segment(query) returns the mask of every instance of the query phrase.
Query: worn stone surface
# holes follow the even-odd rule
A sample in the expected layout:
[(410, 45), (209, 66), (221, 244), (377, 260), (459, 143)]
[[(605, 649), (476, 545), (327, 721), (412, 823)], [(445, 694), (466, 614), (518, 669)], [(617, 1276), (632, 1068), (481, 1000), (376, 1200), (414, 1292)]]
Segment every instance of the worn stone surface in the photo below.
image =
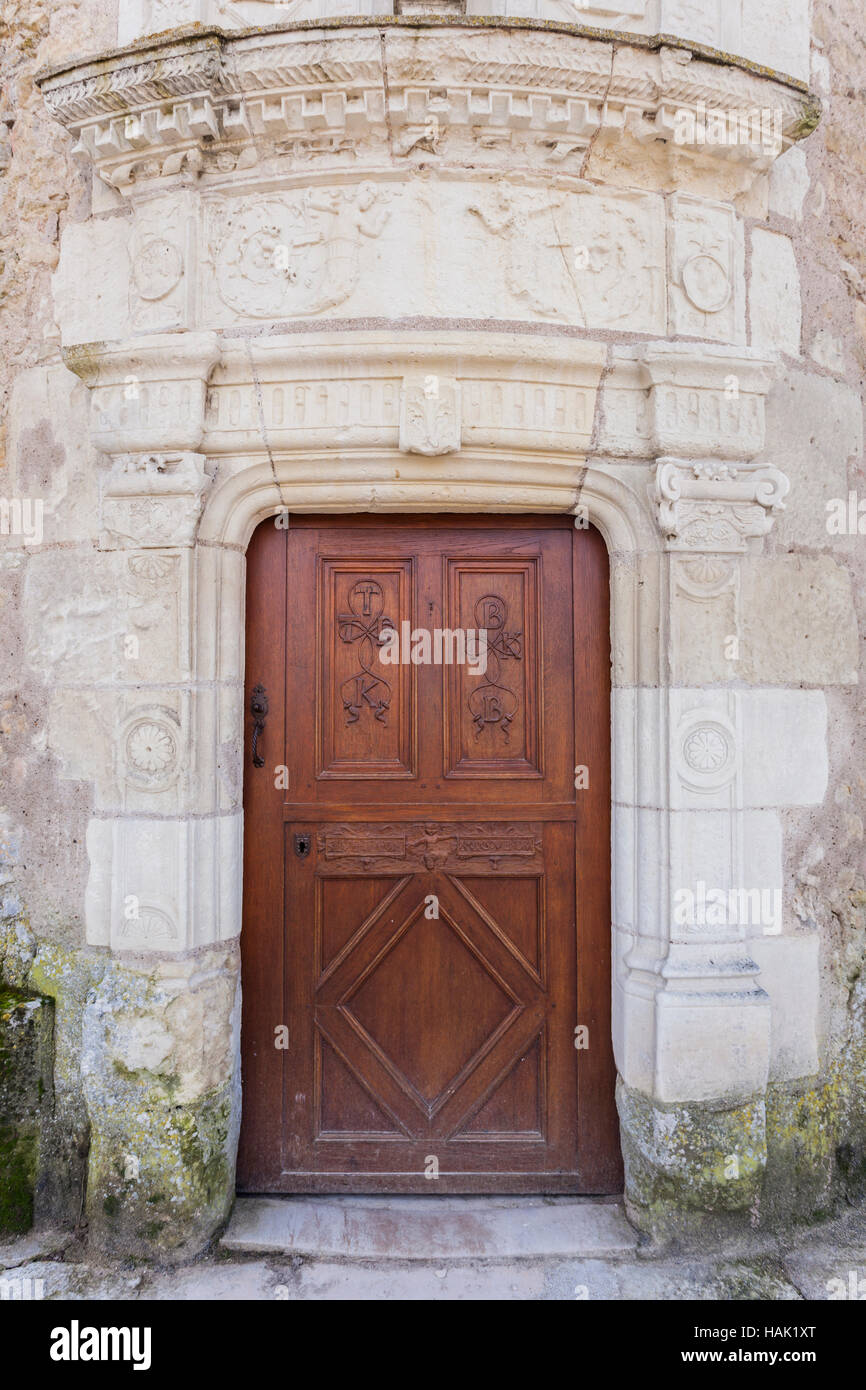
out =
[[(866, 1289), (866, 1223), (862, 1206), (850, 1208), (842, 1219), (819, 1224), (814, 1230), (800, 1227), (787, 1238), (769, 1238), (753, 1230), (726, 1246), (684, 1247), (678, 1255), (646, 1244), (604, 1257), (576, 1245), (568, 1256), (509, 1255), (494, 1257), (482, 1247), (471, 1258), (370, 1259), (349, 1252), (338, 1259), (210, 1254), (182, 1268), (132, 1267), (126, 1262), (81, 1262), (81, 1249), (54, 1244), (54, 1259), (33, 1237), (21, 1238), (4, 1247), (4, 1297), (89, 1300), (326, 1301), (397, 1299), (401, 1301), (550, 1300), (597, 1302), (619, 1300), (836, 1301), (859, 1300)], [(521, 1200), (511, 1199), (516, 1224), (520, 1222)]]
[(408, 1260), (531, 1259), (556, 1257), (579, 1249), (584, 1255), (618, 1255), (636, 1249), (637, 1233), (626, 1221), (620, 1203), (588, 1203), (579, 1199), (369, 1198), (272, 1199), (239, 1197), (220, 1245), (232, 1252), (280, 1252), (305, 1257), (366, 1260)]

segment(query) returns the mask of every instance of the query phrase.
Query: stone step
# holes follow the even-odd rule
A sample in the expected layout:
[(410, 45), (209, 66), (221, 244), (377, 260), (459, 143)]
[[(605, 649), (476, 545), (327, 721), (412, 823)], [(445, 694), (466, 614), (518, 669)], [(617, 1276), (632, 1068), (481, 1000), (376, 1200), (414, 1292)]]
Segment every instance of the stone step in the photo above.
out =
[(221, 1243), (222, 1249), (242, 1253), (277, 1253), (329, 1259), (414, 1261), (527, 1260), (555, 1257), (597, 1258), (633, 1254), (639, 1237), (626, 1218), (621, 1201), (573, 1198), (288, 1196), (284, 1197), (239, 1197)]

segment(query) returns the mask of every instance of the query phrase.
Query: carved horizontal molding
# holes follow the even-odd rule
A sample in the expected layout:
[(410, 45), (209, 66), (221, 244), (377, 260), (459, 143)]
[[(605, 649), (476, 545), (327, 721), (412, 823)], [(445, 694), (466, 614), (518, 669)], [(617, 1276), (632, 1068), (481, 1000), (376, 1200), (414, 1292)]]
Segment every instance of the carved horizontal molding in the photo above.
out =
[[(462, 448), (543, 450), (582, 461), (591, 441), (597, 391), (607, 346), (583, 340), (466, 333), (445, 344), (440, 335), (407, 335), (399, 345), (387, 334), (357, 334), (348, 362), (345, 338), (296, 335), (251, 341), (208, 334), (167, 335), (66, 351), (64, 360), (91, 388), (91, 437), (98, 450), (115, 455), (159, 456), (192, 451), (205, 455), (286, 453), (324, 447), (344, 449), (379, 447), (432, 456), (452, 453)], [(153, 494), (170, 490), (177, 472), (130, 465), (124, 457), (113, 475), (113, 496), (145, 481)]]
[(782, 508), (791, 484), (785, 474), (775, 467), (747, 463), (737, 466), (716, 460), (692, 460), (664, 457), (658, 460), (651, 495), (657, 509), (658, 522), (670, 549), (683, 551), (736, 552), (745, 551), (747, 539), (762, 537), (770, 530), (776, 513)]
[[(428, 164), (443, 161), (494, 167), (522, 151), (536, 165), (579, 169), (588, 146), (599, 134), (665, 148), (674, 160), (721, 158), (758, 171), (813, 127), (817, 118), (814, 101), (785, 82), (700, 59), (671, 47), (649, 52), (639, 45), (541, 29), (480, 28), (462, 24), (380, 32), (351, 23), (335, 28), (249, 33), (200, 32), (132, 49), (41, 76), (40, 85), (49, 110), (78, 140), (104, 180), (124, 190), (159, 187), (162, 180), (254, 182), (309, 163), (355, 163), (363, 149), (376, 160), (402, 156)], [(707, 137), (709, 116), (766, 111), (773, 119), (767, 128), (742, 126), (735, 139)]]

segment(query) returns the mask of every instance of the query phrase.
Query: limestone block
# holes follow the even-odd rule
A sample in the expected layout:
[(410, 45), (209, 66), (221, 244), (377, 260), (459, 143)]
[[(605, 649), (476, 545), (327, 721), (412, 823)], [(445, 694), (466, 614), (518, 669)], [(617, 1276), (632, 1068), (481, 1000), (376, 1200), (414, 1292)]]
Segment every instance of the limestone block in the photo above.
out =
[(810, 180), (806, 152), (799, 147), (794, 146), (781, 155), (772, 168), (769, 179), (769, 207), (772, 212), (800, 223), (803, 219), (803, 205), (810, 186)]
[(128, 217), (113, 215), (83, 223), (67, 222), (62, 235), (60, 258), (52, 283), (56, 319), (64, 346), (124, 338), (129, 332), (130, 259), (129, 246), (131, 226)]
[(785, 555), (755, 558), (742, 563), (742, 638), (737, 673), (740, 679), (756, 684), (785, 683), (812, 685), (856, 683), (858, 664), (858, 635), (850, 572), (830, 556)]
[(826, 792), (828, 773), (826, 696), (820, 691), (773, 689), (765, 690), (616, 688), (613, 692), (613, 800), (626, 806), (663, 807), (668, 798), (671, 809), (741, 809), (821, 804)]
[(118, 0), (118, 45), (126, 45), (144, 36), (191, 24), (218, 25), (228, 29), (283, 23), (291, 21), (314, 20), (327, 16), (384, 15), (393, 13), (393, 0), (350, 0)]
[(680, 941), (731, 940), (741, 939), (753, 930), (774, 936), (781, 931), (783, 906), (782, 892), (783, 878), (781, 825), (776, 811), (727, 812), (708, 810), (670, 812), (669, 852), (671, 896), (672, 938)]
[[(637, 925), (636, 887), (647, 861), (643, 857), (645, 846), (648, 859), (651, 855), (650, 845), (660, 849), (661, 822), (657, 813), (639, 810), (631, 805), (615, 804), (612, 809), (612, 918), (616, 927), (633, 933)], [(637, 860), (638, 852), (642, 857)]]
[(737, 996), (709, 998), (663, 990), (657, 997), (657, 1050), (654, 1094), (661, 1102), (716, 1101), (723, 1097), (732, 1104), (758, 1095), (767, 1088), (772, 1013), (767, 995), (758, 992)]
[(190, 672), (188, 583), (189, 559), (182, 551), (99, 552), (47, 551), (35, 553), (28, 567), (24, 592), (24, 608), (27, 637), (26, 657), (32, 669), (45, 681), (102, 686), (114, 684), (184, 680)]
[(860, 460), (863, 450), (863, 414), (859, 392), (852, 387), (806, 371), (791, 369), (771, 391), (767, 400), (767, 435), (761, 460), (784, 469), (791, 481), (791, 490), (785, 500), (785, 508), (776, 519), (774, 533), (778, 546), (826, 550), (828, 546), (845, 554), (860, 543), (856, 534), (830, 535), (827, 527), (829, 503), (840, 500), (847, 502), (849, 490), (849, 465)]
[(63, 366), (45, 364), (19, 373), (14, 379), (9, 408), (7, 454), (10, 464), (10, 476), (5, 495), (42, 502), (42, 538), (45, 544), (90, 541), (94, 537), (98, 503), (97, 488), (97, 455), (88, 435), (89, 396), (81, 382)]
[(814, 335), (809, 347), (809, 356), (820, 365), (841, 378), (846, 372), (846, 358), (842, 339), (836, 336), (825, 329), (819, 329)]
[(670, 780), (670, 803), (674, 809), (724, 809), (733, 811), (743, 806), (743, 762), (745, 755), (740, 725), (738, 696), (736, 692), (722, 690), (694, 691), (674, 689), (670, 693), (668, 707), (670, 712), (669, 743), (663, 765), (673, 771)]
[(820, 805), (826, 793), (828, 781), (828, 721), (826, 697), (822, 691), (771, 689), (767, 690), (743, 690), (738, 696), (743, 742), (743, 794), (746, 805), (771, 807)]
[(751, 240), (751, 269), (749, 299), (752, 345), (760, 350), (785, 352), (792, 356), (799, 356), (801, 351), (801, 303), (799, 278), (794, 251), (790, 238), (755, 227)]
[(819, 995), (818, 936), (811, 934), (756, 939), (750, 943), (750, 951), (760, 969), (759, 983), (770, 997), (772, 1026), (769, 1079), (773, 1083), (817, 1075), (819, 1068), (817, 1033)]
[(189, 546), (194, 542), (204, 494), (210, 482), (206, 469), (206, 460), (202, 454), (176, 452), (142, 454), (122, 454), (115, 457), (110, 472), (103, 477), (101, 487), (101, 520), (100, 546), (106, 549), (159, 549), (171, 546)]
[(611, 639), (612, 645), (612, 679), (615, 686), (658, 683), (661, 657), (661, 636), (659, 627), (661, 572), (661, 556), (651, 555), (612, 555), (610, 559), (610, 576), (612, 599)]
[(197, 547), (195, 553), (195, 599), (197, 619), (193, 636), (195, 670), (199, 680), (239, 681), (242, 677), (244, 661), (244, 613), (246, 597), (246, 577), (245, 556), (240, 549), (211, 545)]
[(238, 959), (234, 950), (219, 949), (200, 952), (192, 959), (163, 962), (110, 961), (97, 987), (89, 993), (83, 1021), (81, 1065), (91, 1129), (87, 1190), (91, 1237), (98, 1248), (128, 1255), (132, 1249), (173, 1258), (195, 1254), (227, 1213), (233, 1198), (237, 1117), (232, 1116), (233, 1035), (237, 1004)]
[(604, 381), (599, 447), (614, 454), (669, 455), (699, 459), (715, 458), (747, 461), (760, 451), (764, 442), (764, 399), (772, 380), (775, 365), (767, 358), (749, 352), (733, 353), (719, 346), (706, 344), (697, 350), (691, 344), (651, 343), (641, 348), (613, 347), (611, 368)]
[(671, 654), (673, 678), (680, 685), (701, 685), (738, 679), (740, 670), (740, 560), (731, 556), (713, 555), (698, 555), (693, 557), (678, 556), (673, 560), (671, 578)]
[(808, 83), (810, 72), (810, 20), (808, 0), (774, 0), (770, 5), (743, 5), (739, 42), (734, 51), (744, 54), (754, 61)]
[[(626, 1084), (647, 1094), (652, 1094), (655, 1076), (656, 1044), (656, 996), (660, 982), (649, 977), (638, 978), (632, 974), (623, 980), (615, 979), (613, 990), (613, 1048), (618, 1074)], [(629, 943), (634, 938), (626, 937)]]
[(95, 783), (95, 810), (103, 812), (174, 816), (192, 813), (204, 815), (239, 807), (241, 790), (241, 688), (220, 686), (208, 688), (151, 688), (141, 691), (76, 688), (54, 691), (49, 707), (48, 748), (61, 759), (63, 777)]
[(617, 1106), (620, 1117), (626, 1175), (626, 1208), (632, 1222), (661, 1241), (681, 1238), (716, 1243), (731, 1228), (725, 1219), (730, 1213), (754, 1210), (767, 1160), (767, 1121), (764, 1102), (750, 1097), (741, 1105), (668, 1104), (619, 1083), (617, 1087)]
[(111, 454), (135, 454), (162, 457), (196, 453), (203, 435), (207, 380), (219, 357), (218, 341), (214, 333), (186, 333), (182, 334), (153, 334), (132, 340), (72, 347), (63, 352), (66, 364), (91, 388), (91, 437), (98, 448)]
[[(745, 307), (742, 289), (744, 274), (744, 244), (742, 227), (732, 206), (682, 194), (673, 194), (670, 201), (669, 272), (669, 332), (733, 343), (745, 343)], [(755, 346), (770, 348), (775, 345), (753, 339)]]
[(156, 951), (173, 954), (236, 936), (240, 930), (242, 816), (238, 813), (192, 820), (154, 820), (118, 819), (99, 822), (88, 834), (88, 850), (92, 857), (86, 904), (87, 940), (93, 944), (103, 944), (108, 937), (114, 951)]
[(192, 327), (198, 266), (197, 258), (200, 239), (197, 220), (197, 200), (192, 190), (177, 190), (170, 194), (151, 198), (136, 207), (129, 245), (130, 264), (130, 325), (134, 332), (168, 332)]

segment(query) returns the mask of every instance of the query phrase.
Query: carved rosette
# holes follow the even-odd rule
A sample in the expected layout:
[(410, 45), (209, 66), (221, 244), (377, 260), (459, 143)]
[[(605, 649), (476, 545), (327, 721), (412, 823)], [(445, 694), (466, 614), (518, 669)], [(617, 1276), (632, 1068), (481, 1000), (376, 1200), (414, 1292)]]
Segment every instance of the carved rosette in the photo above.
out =
[(179, 770), (179, 726), (176, 716), (170, 711), (158, 707), (153, 709), (139, 710), (127, 724), (121, 739), (123, 772), (130, 783), (144, 790), (158, 792), (170, 787), (176, 781)]

